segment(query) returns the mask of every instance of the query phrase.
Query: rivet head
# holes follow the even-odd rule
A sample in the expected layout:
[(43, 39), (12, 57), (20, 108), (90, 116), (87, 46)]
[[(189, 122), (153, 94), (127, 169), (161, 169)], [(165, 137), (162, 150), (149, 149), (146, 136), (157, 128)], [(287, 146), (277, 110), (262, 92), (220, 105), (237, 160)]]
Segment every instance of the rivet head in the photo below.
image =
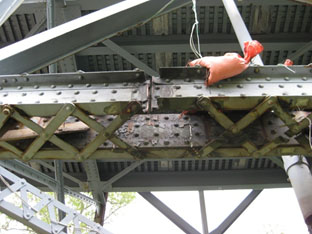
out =
[(75, 91), (74, 94), (77, 95), (81, 92), (78, 91)]
[(44, 92), (40, 92), (39, 95), (39, 96), (43, 96), (44, 94)]
[(270, 81), (272, 79), (270, 77), (266, 77), (265, 79), (266, 81)]
[(302, 85), (300, 84), (297, 85), (298, 88), (302, 88)]
[(10, 115), (11, 114), (11, 110), (8, 108), (4, 108), (2, 111), (3, 114), (6, 115)]
[(199, 89), (203, 88), (202, 87), (201, 85), (194, 85), (194, 88)]
[(103, 87), (104, 86), (106, 87), (110, 85), (107, 83), (103, 83)]
[(171, 80), (170, 79), (166, 79), (165, 82), (169, 83)]
[(218, 88), (222, 88), (223, 87), (222, 84), (218, 84), (217, 87)]
[(237, 88), (243, 88), (243, 86), (244, 85), (241, 84), (237, 85)]
[(117, 90), (113, 90), (111, 91), (113, 94), (117, 93)]
[(34, 85), (34, 88), (37, 89), (40, 87), (38, 85)]
[(125, 82), (124, 81), (123, 86), (128, 86), (128, 84), (129, 83)]
[(7, 80), (5, 79), (2, 80), (3, 83), (7, 83)]
[(284, 85), (280, 84), (279, 87), (280, 88), (284, 88)]
[(96, 90), (92, 91), (92, 94), (97, 94), (98, 92), (99, 91)]
[(133, 90), (132, 93), (137, 93), (137, 90)]
[(265, 87), (261, 84), (259, 84), (258, 86), (259, 88), (263, 88)]
[(251, 78), (249, 77), (246, 78), (247, 81), (251, 81)]
[(89, 87), (92, 85), (87, 83), (87, 84), (84, 86)]
[(178, 85), (177, 85), (173, 87), (176, 89), (180, 89), (182, 87)]
[(22, 93), (22, 96), (26, 96), (28, 94), (26, 93)]
[(303, 77), (302, 80), (306, 81), (307, 79), (307, 77)]
[(63, 92), (60, 91), (56, 92), (56, 95), (61, 95), (62, 93)]
[(22, 86), (17, 86), (17, 89), (21, 90), (22, 88)]
[(67, 104), (65, 108), (68, 112), (69, 111), (73, 109), (73, 106), (69, 104)]
[(55, 85), (52, 85), (50, 86), (52, 89), (56, 87)]
[(307, 95), (307, 93), (302, 93), (303, 96)]
[(284, 79), (285, 81), (289, 81), (291, 79), (289, 77), (285, 77)]
[(191, 82), (191, 79), (190, 78), (186, 78), (185, 81), (186, 82)]
[(236, 134), (238, 131), (238, 129), (235, 125), (232, 129), (232, 133)]
[(68, 84), (68, 88), (72, 88), (74, 86), (72, 84)]

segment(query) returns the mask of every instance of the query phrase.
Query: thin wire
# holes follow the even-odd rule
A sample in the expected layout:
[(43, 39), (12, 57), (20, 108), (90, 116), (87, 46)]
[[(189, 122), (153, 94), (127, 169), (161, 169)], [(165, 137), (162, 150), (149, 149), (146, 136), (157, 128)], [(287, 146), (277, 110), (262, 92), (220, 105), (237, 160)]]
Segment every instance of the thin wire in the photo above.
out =
[(143, 22), (142, 21), (142, 25), (143, 25), (152, 19), (160, 15), (163, 11), (165, 9), (175, 1), (176, 0), (172, 0), (166, 4), (159, 10), (153, 15), (149, 18)]
[[(312, 151), (311, 135), (312, 137), (312, 123), (311, 119), (307, 116), (303, 117), (305, 116), (301, 116), (301, 119), (300, 117), (298, 118), (294, 117), (294, 118), (297, 122), (301, 122), (302, 120), (307, 119), (309, 123), (309, 138), (308, 136), (309, 145)], [(297, 105), (298, 110), (301, 111), (299, 107)]]
[[(190, 43), (190, 47), (192, 51), (195, 55), (198, 58), (202, 58), (200, 46), (199, 33), (199, 26), (198, 28), (199, 23), (196, 8), (196, 0), (192, 0), (193, 4), (192, 9), (194, 13), (195, 21), (193, 25), (192, 24), (192, 29), (191, 31), (189, 43)], [(197, 43), (198, 47), (197, 49), (193, 38), (194, 30), (196, 30)]]
[(310, 118), (309, 117), (305, 117), (305, 120), (306, 118), (309, 122), (309, 144), (312, 151), (311, 137), (312, 133), (311, 134), (312, 130), (312, 122)]

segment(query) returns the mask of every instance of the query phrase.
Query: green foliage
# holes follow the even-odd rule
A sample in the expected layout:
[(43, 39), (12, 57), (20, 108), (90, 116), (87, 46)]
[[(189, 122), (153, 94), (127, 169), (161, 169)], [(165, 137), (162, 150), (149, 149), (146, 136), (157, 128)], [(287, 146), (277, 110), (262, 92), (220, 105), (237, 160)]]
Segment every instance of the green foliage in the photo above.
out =
[(132, 202), (135, 198), (135, 193), (133, 192), (121, 193), (123, 192), (116, 192), (114, 193), (109, 193), (108, 202), (109, 206), (110, 204), (109, 210), (107, 210), (105, 218), (105, 223), (106, 223), (110, 222), (112, 217), (116, 215), (119, 210), (127, 205)]
[[(119, 210), (127, 205), (135, 199), (135, 193), (109, 193), (107, 208), (105, 218), (105, 223), (111, 221), (113, 216), (117, 214)], [(71, 196), (66, 195), (65, 198), (67, 206), (77, 211), (92, 221), (94, 219), (96, 207), (93, 205), (84, 202), (78, 199)], [(36, 234), (31, 229), (5, 215), (0, 213), (0, 230), (7, 231), (7, 233), (16, 233), (16, 231), (21, 231), (28, 234)], [(49, 223), (49, 216), (47, 208), (43, 208), (36, 216), (46, 223)], [(20, 207), (22, 206), (19, 196), (14, 195), (7, 200), (11, 202)], [(39, 200), (39, 198), (35, 196), (30, 194), (28, 197), (30, 204), (36, 204)], [(89, 233), (89, 230), (84, 226), (82, 226), (82, 233)], [(91, 197), (91, 193), (86, 193), (84, 194)], [(72, 231), (69, 227), (68, 233), (72, 233)], [(50, 192), (49, 195), (53, 196), (54, 193)]]

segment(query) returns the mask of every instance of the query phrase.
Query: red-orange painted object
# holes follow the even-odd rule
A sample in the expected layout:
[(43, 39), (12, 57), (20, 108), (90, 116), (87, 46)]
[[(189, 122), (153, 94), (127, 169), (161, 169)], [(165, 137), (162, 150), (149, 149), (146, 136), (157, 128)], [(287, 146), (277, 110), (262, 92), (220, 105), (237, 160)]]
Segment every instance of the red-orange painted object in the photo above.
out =
[(198, 59), (191, 61), (188, 65), (192, 67), (198, 65), (205, 67), (209, 70), (209, 75), (205, 81), (205, 85), (208, 86), (213, 84), (221, 80), (232, 77), (239, 74), (245, 70), (248, 66), (251, 59), (255, 56), (263, 51), (263, 46), (257, 41), (252, 41), (248, 42), (245, 42), (244, 45), (245, 58), (242, 58), (239, 54), (235, 53), (227, 53), (223, 56), (209, 56)]

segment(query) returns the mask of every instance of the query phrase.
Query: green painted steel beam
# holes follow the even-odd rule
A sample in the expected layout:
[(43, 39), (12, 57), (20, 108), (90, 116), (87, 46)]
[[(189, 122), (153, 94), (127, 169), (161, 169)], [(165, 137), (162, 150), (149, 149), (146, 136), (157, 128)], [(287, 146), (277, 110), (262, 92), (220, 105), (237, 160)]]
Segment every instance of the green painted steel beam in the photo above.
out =
[[(168, 68), (160, 70), (160, 77), (154, 77), (152, 81), (145, 80), (144, 74), (139, 71), (57, 74), (10, 76), (0, 76), (2, 103), (1, 122), (1, 130), (4, 135), (0, 140), (0, 159), (8, 159), (15, 158), (24, 160), (35, 159), (56, 159), (77, 160), (94, 159), (117, 160), (177, 158), (236, 157), (270, 157), (301, 154), (311, 156), (311, 151), (305, 131), (309, 125), (309, 120), (303, 119), (298, 122), (294, 120), (292, 112), (300, 108), (307, 111), (312, 109), (312, 99), (308, 91), (312, 88), (311, 70), (302, 66), (293, 66), (294, 73), (281, 66), (266, 66), (264, 67), (251, 67), (240, 75), (208, 87), (204, 87), (204, 80), (208, 72), (203, 68)], [(32, 130), (39, 135), (31, 139), (13, 141), (5, 137), (16, 123)], [(90, 127), (88, 131), (60, 134), (55, 132), (64, 124), (79, 121)], [(45, 128), (31, 119), (34, 116), (47, 118), (48, 123)], [(220, 91), (225, 95), (215, 95)], [(60, 97), (56, 102), (51, 99)], [(34, 101), (35, 95), (40, 101)], [(308, 111), (307, 118), (312, 118)]]

